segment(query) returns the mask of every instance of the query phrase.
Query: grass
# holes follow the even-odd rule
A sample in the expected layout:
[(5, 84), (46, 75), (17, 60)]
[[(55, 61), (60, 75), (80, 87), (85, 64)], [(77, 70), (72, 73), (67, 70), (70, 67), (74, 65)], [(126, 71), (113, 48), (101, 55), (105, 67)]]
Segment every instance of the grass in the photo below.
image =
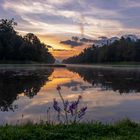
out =
[(13, 126), (9, 125), (3, 126), (0, 127), (0, 140), (139, 140), (140, 138), (140, 124), (132, 122), (133, 121), (128, 120), (124, 120), (114, 124), (90, 123), (86, 123), (76, 124), (72, 124), (67, 126), (62, 124), (56, 125), (52, 125), (48, 124), (48, 125), (43, 123), (37, 124), (31, 124), (31, 123), (24, 125)]

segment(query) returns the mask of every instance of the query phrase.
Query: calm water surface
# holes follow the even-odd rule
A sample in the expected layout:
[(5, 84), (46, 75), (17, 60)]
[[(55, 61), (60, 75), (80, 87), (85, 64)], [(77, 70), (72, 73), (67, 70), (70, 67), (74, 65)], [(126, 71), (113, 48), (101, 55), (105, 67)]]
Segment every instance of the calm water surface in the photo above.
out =
[(11, 123), (21, 123), (31, 120), (29, 121), (37, 122), (41, 120), (46, 121), (47, 117), (47, 110), (50, 106), (51, 110), (51, 119), (55, 121), (55, 113), (52, 107), (52, 102), (55, 97), (59, 102), (60, 99), (56, 90), (56, 85), (61, 85), (62, 89), (62, 93), (65, 99), (71, 100), (75, 100), (78, 96), (78, 95), (82, 95), (83, 99), (82, 100), (81, 106), (87, 106), (88, 109), (83, 121), (90, 121), (92, 120), (106, 122), (111, 122), (119, 120), (127, 117), (135, 121), (140, 121), (140, 69), (133, 70), (129, 69), (124, 69), (120, 70), (116, 69), (92, 68), (69, 67), (67, 68), (56, 68), (34, 67), (16, 67), (8, 68), (4, 67), (0, 69), (0, 109), (1, 107), (0, 116), (0, 124)]

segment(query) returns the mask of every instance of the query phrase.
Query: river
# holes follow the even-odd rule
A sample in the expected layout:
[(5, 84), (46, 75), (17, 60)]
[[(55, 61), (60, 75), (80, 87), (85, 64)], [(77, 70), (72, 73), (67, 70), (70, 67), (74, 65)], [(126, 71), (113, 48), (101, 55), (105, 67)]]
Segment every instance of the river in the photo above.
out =
[(125, 118), (129, 118), (137, 122), (140, 121), (140, 69), (138, 68), (134, 69), (125, 67), (126, 68), (119, 68), (89, 67), (88, 66), (84, 67), (80, 66), (78, 67), (75, 65), (70, 66), (61, 68), (55, 67), (48, 67), (44, 66), (38, 67), (33, 66), (23, 67), (18, 66), (14, 67), (4, 67), (6, 66), (0, 68), (0, 109), (1, 107), (0, 116), (0, 124), (7, 124), (5, 123), (13, 124), (22, 123), (32, 121), (32, 122), (47, 121), (48, 117), (47, 114), (49, 108), (50, 110), (50, 119), (55, 122), (56, 118), (56, 113), (53, 108), (53, 99), (55, 98), (59, 103), (60, 98), (56, 89), (57, 85), (61, 85), (61, 92), (65, 100), (71, 101), (76, 100), (79, 95), (83, 96), (80, 105), (82, 107), (87, 105), (87, 110), (86, 114), (81, 121), (100, 121), (104, 123), (117, 121)]

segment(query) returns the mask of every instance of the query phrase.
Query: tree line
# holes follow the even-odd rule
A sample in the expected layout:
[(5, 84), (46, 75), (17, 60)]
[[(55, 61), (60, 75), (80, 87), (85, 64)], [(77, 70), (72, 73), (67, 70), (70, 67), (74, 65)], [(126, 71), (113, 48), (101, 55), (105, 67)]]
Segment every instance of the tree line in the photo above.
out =
[(5, 19), (1, 19), (0, 22), (0, 61), (21, 61), (19, 62), (30, 61), (40, 62), (49, 63), (54, 63), (55, 60), (51, 53), (48, 52), (48, 49), (45, 44), (41, 42), (37, 36), (32, 33), (29, 33), (24, 36), (19, 35), (15, 30), (14, 28), (17, 24), (14, 20), (14, 19), (9, 20)]
[(105, 45), (104, 45), (101, 47), (96, 46), (94, 45), (91, 47), (85, 49), (78, 55), (71, 57), (62, 61), (65, 63), (102, 63), (119, 62), (127, 61), (130, 62), (140, 62), (140, 40), (134, 41), (129, 38), (126, 38), (126, 39), (122, 37), (120, 40), (117, 40), (111, 44)]

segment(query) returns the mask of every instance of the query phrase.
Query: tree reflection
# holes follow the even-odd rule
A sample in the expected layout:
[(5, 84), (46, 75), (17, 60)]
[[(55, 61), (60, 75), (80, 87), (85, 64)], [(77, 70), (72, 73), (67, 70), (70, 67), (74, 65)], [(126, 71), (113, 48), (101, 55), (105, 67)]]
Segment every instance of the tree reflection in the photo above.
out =
[(44, 84), (48, 81), (48, 77), (52, 74), (53, 70), (51, 67), (50, 69), (40, 70), (15, 70), (17, 71), (11, 70), (0, 70), (0, 105), (1, 111), (5, 111), (12, 110), (16, 109), (18, 107), (16, 105), (12, 105), (13, 101), (17, 99), (19, 94), (21, 94), (22, 93), (30, 98), (33, 98), (39, 91)]
[(82, 77), (84, 81), (86, 81), (90, 83), (94, 86), (100, 87), (103, 90), (109, 90), (118, 91), (120, 94), (125, 93), (133, 93), (140, 92), (140, 71), (134, 70), (124, 70), (106, 69), (101, 69), (95, 68), (97, 69), (87, 68), (78, 68), (70, 67), (69, 70), (77, 73)]

